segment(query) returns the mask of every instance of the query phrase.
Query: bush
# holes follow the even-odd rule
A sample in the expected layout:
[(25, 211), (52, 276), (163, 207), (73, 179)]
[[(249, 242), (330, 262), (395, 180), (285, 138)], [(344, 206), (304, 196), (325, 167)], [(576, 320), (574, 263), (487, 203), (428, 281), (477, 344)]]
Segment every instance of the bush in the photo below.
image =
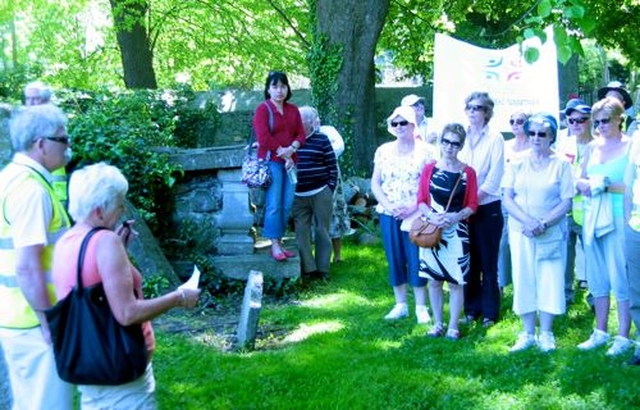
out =
[[(115, 93), (104, 91), (92, 94), (67, 91), (57, 93), (69, 117), (68, 131), (73, 143), (74, 155), (70, 169), (102, 161), (118, 166), (129, 181), (129, 197), (154, 232), (161, 231), (169, 220), (172, 205), (167, 199), (176, 177), (182, 173), (179, 167), (169, 162), (167, 155), (159, 152), (158, 147), (192, 147), (197, 139), (197, 134), (205, 127), (215, 127), (219, 117), (215, 105), (208, 103), (203, 111), (194, 106), (195, 93), (186, 89), (177, 91), (140, 90)], [(212, 111), (217, 114), (211, 119)]]

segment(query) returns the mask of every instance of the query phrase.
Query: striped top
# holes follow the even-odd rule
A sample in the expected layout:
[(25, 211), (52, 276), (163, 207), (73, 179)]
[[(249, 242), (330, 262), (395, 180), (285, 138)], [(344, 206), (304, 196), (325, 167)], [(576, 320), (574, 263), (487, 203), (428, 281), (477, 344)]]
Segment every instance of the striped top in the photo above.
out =
[(297, 165), (298, 173), (298, 181), (296, 187), (296, 194), (302, 194), (314, 191), (319, 192), (324, 186), (328, 186), (332, 192), (335, 190), (337, 179), (337, 168), (336, 157), (330, 142), (327, 136), (318, 132), (315, 132), (308, 136), (304, 145), (297, 151), (298, 159)]

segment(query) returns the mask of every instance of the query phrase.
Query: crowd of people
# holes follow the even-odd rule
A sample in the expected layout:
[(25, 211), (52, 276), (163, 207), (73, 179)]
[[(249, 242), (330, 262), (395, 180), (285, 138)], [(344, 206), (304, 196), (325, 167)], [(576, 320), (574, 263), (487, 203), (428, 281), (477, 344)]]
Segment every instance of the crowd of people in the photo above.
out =
[[(389, 267), (389, 281), (394, 291), (395, 305), (384, 319), (393, 320), (409, 316), (407, 305), (407, 283), (414, 288), (417, 323), (431, 322), (431, 317), (424, 313), (425, 298), (423, 288), (428, 287), (433, 320), (427, 336), (460, 339), (459, 323), (479, 324), (488, 329), (499, 321), (501, 297), (505, 287), (513, 285), (513, 312), (521, 318), (522, 328), (509, 351), (516, 352), (536, 346), (545, 353), (557, 348), (552, 322), (575, 300), (574, 285), (588, 291), (587, 300), (595, 313), (593, 333), (576, 348), (588, 351), (608, 344), (606, 355), (615, 356), (628, 351), (635, 345), (630, 336), (632, 322), (640, 329), (640, 266), (635, 255), (640, 247), (640, 194), (638, 178), (640, 151), (640, 138), (631, 138), (635, 125), (624, 113), (632, 107), (631, 97), (620, 83), (612, 82), (598, 91), (599, 100), (592, 106), (577, 98), (569, 100), (559, 116), (568, 126), (562, 130), (554, 114), (514, 111), (508, 120), (513, 135), (507, 140), (491, 124), (495, 104), (486, 92), (473, 92), (464, 100), (467, 126), (448, 124), (432, 136), (434, 124), (424, 117), (424, 100), (414, 94), (405, 97), (387, 121), (389, 131), (396, 139), (379, 147), (375, 154), (372, 190), (378, 202), (382, 238)], [(443, 240), (433, 248), (418, 248), (409, 241), (408, 221), (420, 217), (441, 228)], [(611, 293), (615, 297), (618, 329), (614, 337), (608, 329)], [(449, 283), (449, 324), (443, 320), (444, 282)], [(631, 364), (640, 365), (640, 348), (636, 348)], [(439, 151), (421, 150), (425, 142)]]
[[(579, 99), (571, 99), (561, 113), (569, 127), (563, 133), (554, 115), (546, 113), (513, 112), (509, 121), (514, 137), (506, 141), (492, 124), (494, 102), (487, 92), (472, 92), (464, 101), (467, 127), (457, 123), (445, 124), (441, 130), (425, 116), (424, 98), (408, 94), (386, 120), (387, 130), (395, 139), (376, 148), (371, 181), (395, 304), (383, 318), (390, 321), (410, 317), (408, 286), (413, 290), (415, 319), (420, 324), (432, 324), (426, 335), (457, 340), (463, 337), (459, 325), (477, 323), (488, 329), (499, 321), (503, 288), (513, 284), (513, 312), (521, 318), (522, 329), (509, 351), (516, 352), (536, 346), (545, 353), (557, 348), (552, 322), (572, 304), (574, 280), (587, 287), (593, 304), (595, 329), (577, 348), (588, 351), (609, 344), (606, 355), (620, 355), (635, 346), (630, 337), (631, 325), (640, 328), (640, 151), (640, 138), (630, 138), (635, 126), (624, 114), (632, 105), (630, 94), (616, 81), (599, 90), (600, 99), (592, 107)], [(141, 274), (132, 266), (125, 249), (135, 232), (123, 212), (128, 182), (117, 168), (100, 162), (73, 172), (68, 184), (64, 166), (70, 161), (71, 141), (66, 131), (66, 115), (51, 102), (51, 89), (38, 81), (24, 87), (25, 106), (16, 110), (9, 125), (14, 157), (0, 173), (0, 254), (0, 341), (8, 366), (15, 408), (73, 408), (73, 386), (60, 379), (55, 366), (49, 327), (44, 312), (74, 288), (77, 268), (73, 263), (88, 232), (102, 227), (87, 248), (82, 273), (84, 287), (102, 283), (112, 314), (121, 325), (142, 324), (148, 359), (147, 371), (135, 381), (117, 386), (79, 385), (81, 408), (156, 408), (151, 360), (155, 342), (150, 320), (176, 307), (192, 308), (198, 303), (199, 289), (180, 288), (147, 301), (141, 297)], [(342, 191), (342, 180), (337, 158), (344, 149), (344, 142), (334, 127), (322, 126), (317, 110), (290, 104), (291, 90), (285, 72), (269, 72), (264, 89), (265, 101), (256, 108), (252, 123), (257, 137), (258, 157), (268, 162), (272, 183), (266, 190), (264, 237), (271, 240), (271, 257), (280, 263), (297, 255), (282, 243), (289, 217), (293, 216), (302, 276), (329, 278), (330, 263), (341, 261), (341, 237), (352, 232)], [(433, 248), (420, 248), (409, 240), (410, 221), (423, 218), (441, 229), (442, 240)], [(617, 334), (612, 338), (607, 324), (614, 294), (618, 321)], [(449, 287), (449, 319), (444, 323), (444, 282)], [(640, 366), (640, 347), (629, 363)]]

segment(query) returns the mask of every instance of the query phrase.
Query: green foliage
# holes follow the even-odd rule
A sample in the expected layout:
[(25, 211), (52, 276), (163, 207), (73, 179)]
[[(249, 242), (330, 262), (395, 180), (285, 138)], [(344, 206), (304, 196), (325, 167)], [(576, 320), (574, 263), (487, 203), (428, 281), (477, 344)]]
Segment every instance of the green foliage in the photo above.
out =
[[(363, 246), (346, 241), (343, 251), (344, 261), (331, 267), (331, 279), (327, 282), (314, 282), (298, 289), (288, 302), (268, 300), (261, 309), (256, 350), (233, 353), (216, 346), (215, 339), (233, 333), (239, 310), (220, 318), (218, 311), (208, 310), (202, 314), (201, 323), (194, 327), (207, 329), (188, 333), (171, 334), (157, 328), (157, 345), (154, 362), (159, 407), (170, 409), (366, 409), (509, 410), (550, 409), (587, 410), (623, 410), (635, 408), (640, 401), (640, 391), (633, 382), (639, 369), (622, 364), (629, 357), (606, 357), (602, 348), (586, 353), (574, 347), (591, 333), (594, 318), (584, 300), (585, 292), (579, 292), (580, 300), (554, 322), (558, 350), (544, 354), (535, 348), (514, 355), (508, 352), (522, 326), (520, 319), (512, 311), (511, 289), (507, 288), (502, 299), (501, 322), (486, 330), (479, 323), (461, 328), (463, 338), (457, 341), (425, 337), (427, 326), (415, 324), (415, 316), (395, 322), (384, 321), (383, 317), (394, 303), (393, 292), (388, 283), (387, 267), (382, 246)], [(615, 329), (617, 325), (614, 312), (610, 318), (610, 328)], [(448, 318), (448, 295), (445, 290), (445, 318)], [(212, 331), (212, 324), (220, 323), (217, 332)]]
[(141, 212), (144, 218), (154, 231), (159, 231), (162, 221), (169, 218), (158, 218), (158, 214), (167, 215), (171, 206), (167, 201), (169, 191), (181, 171), (177, 166), (169, 162), (167, 155), (158, 151), (157, 147), (169, 147), (177, 145), (173, 134), (181, 117), (180, 107), (185, 104), (174, 104), (183, 97), (171, 92), (136, 91), (116, 94), (105, 92), (91, 95), (84, 93), (64, 93), (60, 96), (67, 111), (71, 111), (68, 130), (73, 142), (74, 157), (73, 162), (79, 166), (104, 161), (120, 168), (129, 181), (129, 197), (132, 202)]
[(146, 277), (143, 283), (143, 294), (145, 299), (149, 299), (161, 296), (165, 294), (170, 287), (170, 282), (165, 276), (160, 274), (150, 276)]

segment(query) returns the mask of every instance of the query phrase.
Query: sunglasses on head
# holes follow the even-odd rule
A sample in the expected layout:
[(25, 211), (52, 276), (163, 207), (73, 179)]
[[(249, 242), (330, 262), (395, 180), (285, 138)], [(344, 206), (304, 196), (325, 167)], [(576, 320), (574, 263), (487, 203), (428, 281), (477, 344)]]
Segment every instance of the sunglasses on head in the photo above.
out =
[(605, 124), (605, 125), (611, 122), (611, 118), (602, 118), (604, 119), (594, 120), (593, 122), (595, 127), (597, 127), (601, 124)]
[(441, 138), (441, 145), (446, 146), (444, 145), (448, 145), (455, 148), (460, 148), (462, 145), (462, 143), (457, 141), (452, 141), (448, 139), (444, 138)]
[(486, 107), (481, 105), (475, 105), (467, 104), (465, 108), (468, 111), (473, 111), (471, 112), (480, 111), (485, 111), (486, 109)]
[(536, 136), (540, 138), (545, 138), (548, 136), (547, 133), (548, 132), (540, 132), (530, 131), (526, 134), (530, 137)]
[(581, 117), (577, 118), (569, 118), (568, 117), (567, 122), (572, 125), (575, 124), (582, 124), (589, 120), (589, 118), (587, 117)]
[(393, 121), (390, 123), (391, 127), (396, 128), (394, 127), (401, 126), (406, 126), (410, 123), (409, 122), (405, 120), (400, 120), (402, 121), (395, 122)]
[(510, 125), (515, 125), (513, 124), (521, 125), (525, 123), (525, 120), (523, 119), (510, 119), (509, 121)]

